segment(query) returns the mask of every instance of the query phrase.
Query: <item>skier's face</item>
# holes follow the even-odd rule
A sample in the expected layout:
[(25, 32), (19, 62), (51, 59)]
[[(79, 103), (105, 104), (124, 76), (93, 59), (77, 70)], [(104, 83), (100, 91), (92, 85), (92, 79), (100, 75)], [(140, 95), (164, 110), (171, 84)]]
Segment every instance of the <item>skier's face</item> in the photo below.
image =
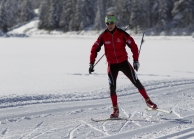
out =
[(113, 31), (116, 25), (116, 23), (112, 22), (108, 22), (106, 23), (106, 27), (107, 27), (109, 31)]

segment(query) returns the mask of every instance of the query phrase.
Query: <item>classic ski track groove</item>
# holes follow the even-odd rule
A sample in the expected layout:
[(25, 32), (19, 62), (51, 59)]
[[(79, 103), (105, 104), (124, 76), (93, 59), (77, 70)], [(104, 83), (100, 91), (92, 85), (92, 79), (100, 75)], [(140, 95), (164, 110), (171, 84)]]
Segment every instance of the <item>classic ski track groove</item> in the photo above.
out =
[[(66, 111), (74, 109), (81, 109), (83, 106), (79, 105), (83, 102), (77, 101), (77, 106), (75, 106), (71, 107), (72, 106), (70, 105), (67, 104), (71, 103), (70, 104), (73, 102), (64, 102), (65, 103), (70, 107), (49, 109), (49, 110), (35, 112), (31, 112), (23, 114), (19, 114), (6, 116), (4, 117), (0, 117), (0, 121), (8, 119), (13, 119), (15, 118), (27, 116), (28, 117), (33, 115), (44, 114), (50, 114), (50, 112), (55, 112)], [(88, 100), (88, 102), (92, 102), (88, 104), (83, 107), (86, 108), (95, 107), (99, 106), (99, 107), (107, 104), (111, 104), (110, 103), (109, 97), (107, 102), (107, 99), (91, 100)], [(173, 89), (173, 88), (177, 88), (179, 86), (183, 86), (187, 85), (187, 88), (183, 88), (183, 90), (185, 90), (189, 88), (193, 88), (193, 86), (192, 86), (194, 83), (190, 84), (192, 83), (187, 83), (185, 84), (184, 84), (172, 86), (172, 91)], [(169, 90), (169, 86), (166, 87), (160, 88), (153, 89), (153, 90), (149, 92), (149, 94), (153, 94), (155, 90), (159, 91), (160, 90)], [(130, 98), (132, 98), (137, 95), (139, 95), (139, 93), (137, 92), (134, 94), (130, 95)], [(124, 98), (124, 100), (126, 96), (120, 96), (119, 99), (122, 98)], [(100, 100), (104, 101), (102, 105), (101, 101), (99, 104), (98, 102), (99, 100), (102, 101)], [(141, 99), (141, 96), (138, 98)], [(36, 105), (40, 105), (42, 104), (38, 104)], [(96, 102), (95, 103), (95, 104), (92, 103)], [(54, 102), (53, 106), (55, 104)], [(73, 103), (75, 103), (74, 101)], [(96, 103), (97, 101), (97, 105)]]
[[(75, 131), (80, 128), (84, 125), (86, 125), (93, 129), (102, 133), (106, 136), (102, 137), (103, 138), (107, 138), (115, 139), (122, 135), (122, 137), (133, 137), (137, 132), (143, 134), (143, 133), (152, 131), (152, 130), (164, 128), (173, 126), (176, 122), (181, 122), (181, 120), (186, 120), (184, 121), (189, 122), (193, 121), (191, 120), (194, 116), (194, 114), (188, 115), (183, 117), (177, 112), (176, 111), (176, 107), (180, 104), (177, 104), (172, 107), (172, 111), (174, 115), (178, 117), (177, 119), (161, 119), (161, 123), (156, 123), (152, 125), (144, 126), (143, 127), (138, 123), (140, 122), (135, 122), (135, 120), (133, 120), (134, 115), (139, 112), (134, 112), (131, 114), (127, 114), (126, 110), (122, 108), (121, 109), (122, 113), (128, 118), (129, 118), (129, 121), (124, 121), (124, 122), (116, 134), (110, 134), (106, 128), (106, 124), (113, 121), (104, 121), (102, 124), (102, 129), (97, 128), (95, 124), (90, 122), (89, 118), (87, 122), (84, 120), (79, 120), (79, 121), (78, 125), (74, 126), (69, 132), (69, 139), (72, 139)], [(94, 104), (93, 105), (93, 100), (91, 101), (92, 103), (88, 103), (87, 105), (81, 105), (80, 106), (81, 102), (75, 102), (78, 103), (77, 105), (63, 108), (54, 108), (42, 111), (25, 113), (23, 114), (9, 115), (2, 117), (0, 117), (0, 121), (15, 122), (20, 122), (23, 120), (22, 117), (32, 117), (32, 119), (34, 115), (47, 114), (53, 113), (51, 114), (53, 114), (71, 110), (84, 109), (96, 107), (100, 107), (106, 105), (108, 105), (107, 99), (100, 99), (100, 103)], [(43, 121), (36, 125), (32, 131), (28, 133), (21, 136), (21, 139), (27, 137), (36, 138), (41, 135), (46, 133), (46, 132), (55, 129), (49, 129), (44, 132), (37, 135), (31, 137), (31, 134), (37, 131), (43, 123)], [(160, 138), (157, 139), (163, 139), (169, 137), (173, 137), (178, 134), (183, 134), (188, 133), (187, 135), (183, 136), (183, 138), (194, 134), (190, 133), (194, 128), (194, 127), (192, 128), (186, 129), (182, 131), (176, 132), (176, 133), (160, 137)], [(190, 84), (185, 83), (187, 84), (176, 85), (171, 87), (172, 90), (177, 88), (182, 92), (183, 90), (192, 89), (194, 88), (193, 85), (194, 83), (188, 83)], [(123, 131), (127, 124), (129, 124), (132, 123), (136, 125), (137, 126), (142, 127), (139, 129), (138, 127), (136, 130), (132, 130), (127, 132)], [(154, 89), (149, 92), (150, 94), (154, 94), (155, 91), (158, 91), (163, 90), (161, 91), (169, 90), (169, 88), (165, 86), (165, 87), (158, 88)], [(5, 136), (7, 132), (8, 128), (7, 126), (1, 133), (1, 137)], [(141, 119), (144, 120), (152, 122), (150, 120), (146, 118), (145, 114), (145, 119)], [(129, 97), (132, 97), (140, 94), (136, 93), (138, 94), (133, 94)], [(124, 102), (128, 100), (121, 96), (124, 100)], [(145, 111), (141, 114), (144, 115)], [(98, 100), (94, 101), (98, 103)], [(193, 111), (193, 108), (189, 108), (192, 109)], [(14, 108), (17, 109), (17, 107)], [(31, 118), (28, 119), (31, 120)]]
[[(194, 135), (193, 130), (194, 132), (194, 128), (188, 128), (190, 129), (186, 129), (182, 131), (181, 131), (168, 135), (157, 138), (158, 139), (164, 139), (171, 138), (175, 137), (178, 139), (185, 139), (189, 137), (187, 136), (193, 135), (190, 137), (193, 137)], [(179, 138), (178, 138), (175, 136), (178, 136), (179, 135), (183, 135)], [(184, 135), (185, 134), (187, 135)]]
[[(56, 130), (60, 129), (64, 127), (62, 124), (61, 126), (53, 127), (55, 128), (45, 129), (47, 130), (40, 132), (42, 133), (38, 133), (37, 135), (31, 137), (30, 139), (35, 139), (40, 136), (46, 134), (48, 132), (52, 133), (55, 132), (55, 130)], [(53, 132), (51, 132), (52, 130)]]
[(8, 128), (5, 128), (1, 133), (2, 137), (5, 135), (8, 130)]
[(105, 131), (104, 133), (104, 131), (97, 128), (91, 124), (88, 123), (82, 120), (79, 120), (86, 125), (87, 125), (93, 129), (102, 133), (108, 136), (111, 136)]
[(72, 129), (69, 133), (69, 139), (73, 139), (74, 137), (73, 136), (74, 132), (82, 126), (82, 124), (80, 124), (78, 125)]
[[(146, 132), (150, 132), (154, 130), (158, 130), (159, 132), (159, 129), (163, 128), (167, 128), (168, 126), (168, 128), (172, 126), (177, 122), (181, 122), (181, 119), (172, 119), (172, 120), (161, 122), (161, 123), (150, 126), (146, 126), (140, 129), (129, 131), (130, 132), (119, 133), (115, 135), (113, 135), (109, 137), (105, 137), (102, 139), (118, 139), (120, 135), (121, 136), (122, 134), (122, 137), (128, 138), (132, 138), (135, 134), (140, 134), (140, 133), (142, 134)], [(186, 122), (193, 122), (189, 119), (192, 119), (194, 116), (194, 114), (190, 115), (183, 118), (185, 118), (189, 120)], [(189, 132), (193, 130), (194, 128), (190, 128), (186, 130), (184, 131), (186, 132), (182, 131), (177, 132), (180, 133), (178, 132), (183, 133)], [(162, 139), (167, 139), (165, 138), (172, 135), (165, 135), (167, 136), (163, 136)], [(176, 134), (172, 134), (175, 135), (176, 137)]]
[[(31, 96), (24, 96), (16, 98), (8, 97), (6, 99), (2, 98), (0, 98), (0, 108), (5, 108), (23, 106), (29, 105), (44, 104), (51, 103), (70, 102), (70, 103), (73, 101), (79, 102), (80, 101), (79, 99), (66, 99), (67, 96), (65, 94), (63, 95), (47, 95), (43, 96), (39, 95)], [(180, 86), (181, 85), (194, 84), (194, 80), (192, 79), (185, 79), (181, 80), (171, 80), (155, 82), (151, 81), (147, 81), (149, 82), (144, 84), (145, 88), (146, 86), (147, 91), (162, 89), (170, 87)], [(118, 86), (117, 92), (121, 94), (120, 95), (120, 97), (123, 96), (129, 96), (138, 94), (136, 89), (134, 90), (133, 86), (123, 85), (125, 86)], [(89, 97), (83, 99), (86, 101), (90, 101), (95, 100), (89, 96)], [(101, 99), (105, 99), (109, 98), (109, 96), (101, 98), (96, 96), (98, 100)], [(1, 105), (3, 104), (10, 104), (8, 105)], [(128, 92), (126, 93), (120, 93), (121, 92)], [(53, 99), (53, 98), (55, 98), (54, 102)], [(24, 102), (24, 103), (21, 102), (25, 101)], [(81, 102), (82, 100), (81, 98)], [(123, 89), (120, 89), (121, 88)], [(50, 99), (52, 100), (49, 100)]]
[(31, 134), (32, 136), (32, 133), (36, 132), (43, 123), (43, 121), (42, 121), (36, 125), (33, 130), (25, 135), (23, 135), (20, 139), (27, 138), (30, 139), (28, 138), (32, 139)]

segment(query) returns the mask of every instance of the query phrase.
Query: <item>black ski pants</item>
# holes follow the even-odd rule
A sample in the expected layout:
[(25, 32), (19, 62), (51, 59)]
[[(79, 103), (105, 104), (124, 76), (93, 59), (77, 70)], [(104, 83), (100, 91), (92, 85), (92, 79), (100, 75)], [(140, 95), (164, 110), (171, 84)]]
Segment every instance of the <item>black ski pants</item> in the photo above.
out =
[(122, 71), (130, 80), (132, 82), (136, 88), (140, 89), (144, 89), (144, 87), (141, 83), (137, 77), (137, 76), (133, 68), (130, 63), (129, 63), (127, 59), (126, 61), (123, 62), (118, 64), (109, 64), (108, 67), (108, 74), (109, 80), (110, 94), (111, 96), (115, 94), (116, 92), (116, 82), (119, 70), (120, 71)]

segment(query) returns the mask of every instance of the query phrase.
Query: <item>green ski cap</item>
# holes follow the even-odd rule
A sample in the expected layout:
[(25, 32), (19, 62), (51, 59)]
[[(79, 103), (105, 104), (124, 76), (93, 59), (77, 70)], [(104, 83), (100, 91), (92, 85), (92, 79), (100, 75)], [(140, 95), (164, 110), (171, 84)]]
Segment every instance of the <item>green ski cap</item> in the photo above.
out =
[(116, 17), (113, 15), (107, 15), (105, 18), (105, 23), (111, 22), (115, 23), (116, 21)]

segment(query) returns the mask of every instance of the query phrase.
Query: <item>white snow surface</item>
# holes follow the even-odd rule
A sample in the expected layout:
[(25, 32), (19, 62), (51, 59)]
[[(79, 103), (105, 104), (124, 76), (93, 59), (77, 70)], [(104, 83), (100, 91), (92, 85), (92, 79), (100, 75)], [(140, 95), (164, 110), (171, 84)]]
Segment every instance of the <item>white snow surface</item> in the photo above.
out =
[[(173, 112), (170, 114), (154, 111), (146, 111), (147, 106), (138, 91), (126, 77), (120, 71), (117, 81), (117, 91), (120, 113), (120, 117), (130, 118), (128, 121), (120, 120), (97, 122), (91, 121), (91, 118), (100, 119), (107, 119), (112, 111), (111, 102), (109, 95), (108, 77), (106, 72), (107, 68), (106, 58), (105, 57), (96, 65), (94, 74), (88, 74), (90, 50), (98, 35), (71, 35), (67, 34), (63, 35), (57, 35), (34, 35), (30, 37), (20, 38), (0, 38), (0, 86), (0, 138), (5, 139), (72, 139), (76, 138), (81, 139), (95, 139), (99, 138), (108, 139), (179, 139), (194, 138), (194, 61), (193, 63), (194, 42), (191, 37), (167, 37), (163, 36), (157, 37), (151, 37), (145, 36), (145, 41), (142, 46), (139, 60), (140, 64), (140, 68), (137, 74), (139, 79), (145, 87), (150, 98), (160, 107), (158, 108)], [(141, 36), (133, 36), (138, 46), (141, 41)], [(127, 48), (130, 63), (133, 63), (131, 51)], [(97, 60), (105, 53), (103, 47), (98, 55)], [(23, 27), (17, 30), (27, 30)]]

